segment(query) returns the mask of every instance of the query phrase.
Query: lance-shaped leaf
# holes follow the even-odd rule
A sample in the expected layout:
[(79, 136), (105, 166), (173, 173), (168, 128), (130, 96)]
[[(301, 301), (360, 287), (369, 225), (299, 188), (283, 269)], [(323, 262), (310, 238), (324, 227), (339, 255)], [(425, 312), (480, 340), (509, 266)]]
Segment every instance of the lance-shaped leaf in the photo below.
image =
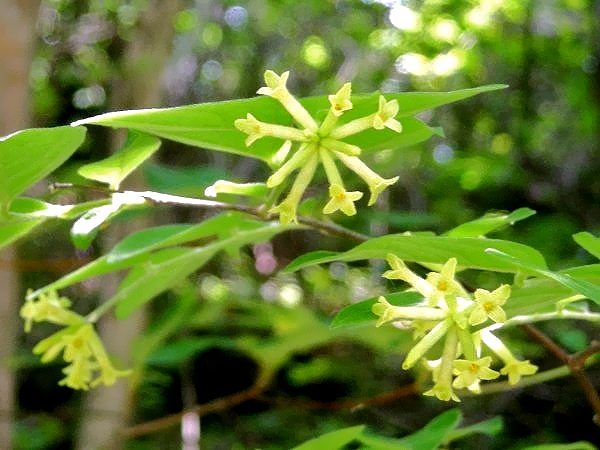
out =
[(509, 252), (522, 260), (540, 267), (547, 267), (544, 258), (537, 250), (519, 243), (495, 239), (467, 238), (459, 238), (440, 236), (432, 236), (392, 234), (377, 238), (372, 238), (348, 251), (340, 253), (323, 251), (312, 252), (298, 257), (287, 266), (286, 271), (294, 271), (308, 266), (337, 261), (354, 261), (375, 258), (385, 259), (388, 253), (393, 253), (403, 260), (424, 263), (431, 263), (444, 264), (449, 258), (456, 257), (460, 267), (505, 272), (515, 272), (520, 270), (510, 263), (491, 256), (484, 251), (489, 248), (495, 248), (501, 251)]
[[(139, 231), (128, 236), (121, 241), (108, 253), (78, 269), (43, 287), (29, 294), (27, 298), (33, 298), (52, 290), (59, 290), (94, 277), (103, 275), (128, 268), (143, 263), (151, 252), (171, 246), (183, 244), (212, 236), (218, 236), (222, 239), (226, 239), (242, 230), (248, 230), (265, 226), (264, 222), (249, 219), (238, 213), (229, 212), (221, 214), (196, 225), (178, 224), (151, 228)], [(284, 229), (300, 228), (297, 226), (289, 226)]]
[(8, 204), (18, 195), (56, 169), (74, 153), (84, 140), (86, 131), (84, 127), (67, 127), (32, 129), (23, 130), (0, 138), (0, 194), (0, 210), (8, 210)]
[(573, 239), (583, 248), (591, 254), (600, 260), (600, 238), (597, 237), (588, 232), (581, 232), (573, 235)]
[(160, 146), (160, 140), (153, 136), (134, 131), (130, 131), (122, 148), (106, 159), (82, 166), (78, 169), (78, 173), (86, 178), (102, 182), (108, 184), (111, 189), (118, 190), (121, 182), (134, 170), (141, 164), (153, 155)]
[(576, 279), (568, 274), (555, 272), (548, 270), (546, 266), (537, 264), (531, 261), (527, 261), (507, 251), (503, 251), (497, 248), (486, 249), (486, 253), (496, 258), (500, 261), (504, 261), (508, 264), (512, 265), (515, 269), (519, 269), (526, 273), (533, 273), (553, 280), (571, 289), (577, 293), (581, 294), (599, 304), (600, 304), (600, 285), (581, 279)]
[(344, 448), (348, 444), (358, 438), (365, 429), (364, 424), (363, 425), (345, 428), (330, 432), (313, 439), (293, 448), (292, 450), (312, 450), (321, 449), (336, 450)]
[(445, 233), (446, 236), (455, 237), (481, 237), (491, 232), (509, 225), (513, 225), (517, 221), (523, 220), (535, 214), (535, 211), (528, 208), (520, 208), (508, 214), (496, 213), (487, 214), (480, 218), (462, 224)]
[(262, 242), (283, 231), (299, 227), (269, 223), (265, 223), (258, 227), (248, 230), (239, 231), (229, 237), (204, 246), (191, 249), (173, 248), (160, 251), (155, 254), (143, 264), (134, 268), (123, 282), (118, 291), (111, 299), (107, 300), (107, 304), (117, 305), (116, 313), (118, 318), (125, 318), (153, 297), (169, 289), (178, 282), (200, 268), (218, 252), (222, 250), (228, 250), (252, 243)]
[[(266, 97), (257, 98), (191, 105), (173, 108), (136, 110), (109, 113), (75, 122), (75, 124), (93, 124), (113, 127), (133, 129), (190, 145), (252, 157), (271, 163), (281, 144), (281, 140), (267, 137), (258, 141), (249, 148), (245, 144), (246, 135), (234, 127), (234, 121), (250, 113), (265, 122), (292, 126), (292, 118), (276, 100)], [(424, 92), (385, 94), (387, 100), (397, 99), (400, 106), (399, 116), (403, 129), (402, 133), (396, 133), (390, 130), (367, 130), (348, 139), (349, 143), (360, 146), (365, 152), (382, 149), (402, 147), (424, 141), (433, 135), (442, 133), (437, 129), (431, 128), (411, 116), (419, 112), (467, 98), (481, 93), (506, 87), (501, 85), (493, 85), (478, 88), (442, 93), (435, 93)], [(379, 93), (352, 96), (353, 108), (341, 117), (340, 123), (373, 113), (377, 108)], [(311, 114), (319, 119), (326, 114), (330, 106), (327, 96), (319, 96), (299, 100)]]

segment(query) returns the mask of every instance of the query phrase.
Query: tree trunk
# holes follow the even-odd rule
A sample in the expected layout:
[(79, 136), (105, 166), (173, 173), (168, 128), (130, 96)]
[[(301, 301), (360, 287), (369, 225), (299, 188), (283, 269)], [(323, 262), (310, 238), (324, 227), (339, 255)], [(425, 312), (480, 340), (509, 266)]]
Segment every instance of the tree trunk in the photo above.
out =
[[(35, 23), (39, 7), (39, 0), (0, 0), (0, 53), (2, 60), (0, 67), (0, 136), (10, 133), (28, 126), (29, 118), (28, 86), (29, 71), (35, 39)], [(14, 265), (10, 264), (0, 271), (0, 350), (0, 424), (0, 449), (12, 449), (11, 432), (14, 413), (15, 385), (14, 375), (7, 365), (8, 359), (16, 350), (19, 325), (17, 312), (19, 303), (19, 277)], [(16, 255), (14, 245), (0, 253), (0, 259), (7, 261), (13, 261)]]
[[(172, 46), (172, 18), (179, 8), (179, 0), (152, 0), (144, 12), (134, 37), (122, 54), (121, 78), (113, 85), (111, 109), (129, 109), (155, 107), (160, 105), (162, 99), (161, 84), (161, 76)], [(130, 419), (132, 393), (123, 379), (114, 386), (93, 390), (86, 399), (84, 407), (85, 415), (82, 420), (77, 446), (81, 450), (106, 448), (115, 449), (122, 447), (122, 442), (115, 442), (115, 437)], [(99, 332), (109, 352), (114, 355), (120, 364), (130, 365), (132, 361), (131, 344), (142, 331), (145, 323), (145, 315), (142, 311), (124, 321), (117, 321), (112, 315), (104, 317), (99, 325)], [(104, 236), (104, 245), (107, 249), (113, 246), (125, 236), (140, 228), (149, 224), (138, 220), (117, 226), (112, 225)], [(120, 280), (119, 276), (109, 276), (101, 290), (101, 298), (105, 300), (111, 297), (117, 290)], [(129, 189), (143, 189), (143, 181), (139, 175), (134, 174), (126, 181)]]

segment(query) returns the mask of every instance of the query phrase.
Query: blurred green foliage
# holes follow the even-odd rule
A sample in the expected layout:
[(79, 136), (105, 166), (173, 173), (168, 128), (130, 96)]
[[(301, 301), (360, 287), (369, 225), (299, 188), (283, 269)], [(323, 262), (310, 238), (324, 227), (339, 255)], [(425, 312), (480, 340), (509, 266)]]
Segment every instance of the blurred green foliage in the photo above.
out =
[[(251, 0), (243, 1), (183, 0), (172, 24), (176, 36), (163, 74), (164, 104), (168, 106), (254, 96), (265, 69), (294, 71), (290, 89), (302, 96), (324, 94), (352, 79), (354, 92), (458, 89), (503, 82), (511, 88), (420, 116), (429, 123), (442, 125), (447, 136), (396, 152), (378, 152), (369, 163), (383, 173), (392, 166), (401, 179), (378, 209), (341, 223), (371, 234), (425, 230), (444, 231), (491, 210), (512, 210), (525, 206), (538, 210), (538, 216), (497, 234), (539, 248), (553, 269), (590, 263), (593, 257), (578, 248), (569, 235), (584, 229), (597, 233), (600, 227), (600, 49), (600, 19), (597, 3), (590, 0), (379, 0)], [(301, 253), (319, 248), (347, 250), (349, 244), (305, 232), (275, 237), (274, 242), (209, 263), (198, 277), (152, 305), (153, 322), (138, 343), (140, 354), (135, 416), (140, 421), (179, 411), (184, 405), (181, 391), (192, 386), (200, 403), (249, 387), (268, 359), (273, 381), (267, 397), (283, 400), (276, 405), (258, 401), (201, 419), (204, 448), (289, 448), (325, 432), (362, 423), (384, 435), (399, 437), (416, 431), (445, 407), (427, 398), (406, 397), (383, 407), (333, 411), (295, 407), (294, 400), (322, 401), (376, 396), (413, 380), (399, 369), (407, 336), (384, 329), (344, 337), (328, 329), (329, 318), (347, 304), (385, 292), (387, 287), (379, 275), (383, 267), (337, 263), (306, 268), (296, 276), (274, 272)], [(115, 81), (127, 77), (122, 58), (151, 2), (147, 0), (44, 0), (40, 11), (38, 48), (30, 72), (34, 120), (40, 126), (63, 124), (113, 109)], [(505, 430), (493, 439), (478, 434), (461, 441), (461, 448), (520, 448), (538, 443), (572, 441), (598, 437), (580, 394), (572, 384), (560, 382), (487, 397), (466, 399), (460, 407), (469, 424), (503, 414)], [(81, 398), (54, 386), (59, 377), (29, 363), (21, 368), (19, 399), (22, 419), (15, 432), (18, 449), (56, 449), (71, 446)], [(148, 185), (162, 191), (196, 196), (224, 173), (248, 181), (265, 179), (266, 167), (233, 156), (191, 152), (179, 144), (165, 143), (155, 162), (142, 166)], [(49, 239), (42, 231), (20, 251), (29, 260), (49, 253), (72, 255), (63, 226), (57, 225)], [(107, 133), (95, 130), (85, 148), (57, 176), (73, 181), (75, 168), (105, 156), (109, 142)], [(596, 330), (584, 325), (550, 323), (545, 329), (570, 350), (579, 350)], [(180, 448), (176, 430), (131, 442), (134, 449)], [(545, 367), (556, 363), (515, 332), (515, 344), (524, 354), (538, 356)], [(496, 274), (468, 274), (478, 285), (497, 285)], [(25, 276), (27, 284), (35, 287), (48, 281), (47, 270)], [(71, 297), (89, 298), (93, 285), (70, 289)], [(173, 212), (179, 221), (193, 222), (203, 218), (191, 212)]]

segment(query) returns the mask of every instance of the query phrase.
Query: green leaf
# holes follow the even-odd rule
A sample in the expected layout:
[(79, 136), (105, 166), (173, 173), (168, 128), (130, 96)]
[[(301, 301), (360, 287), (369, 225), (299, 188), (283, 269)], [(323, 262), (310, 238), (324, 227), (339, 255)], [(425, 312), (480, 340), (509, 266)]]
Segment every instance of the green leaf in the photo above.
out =
[(36, 227), (44, 222), (45, 218), (29, 219), (20, 218), (9, 214), (9, 217), (3, 220), (0, 220), (0, 249), (9, 245), (13, 242), (29, 233)]
[(129, 131), (124, 147), (109, 157), (103, 160), (82, 166), (78, 169), (78, 173), (83, 177), (108, 184), (111, 189), (118, 190), (121, 182), (134, 170), (157, 151), (160, 146), (160, 140), (153, 136), (133, 131)]
[(399, 440), (399, 443), (403, 445), (408, 449), (421, 450), (435, 450), (439, 448), (441, 444), (445, 442), (450, 434), (458, 425), (462, 418), (460, 410), (456, 408), (447, 411), (436, 417), (421, 429), (419, 431)]
[(230, 175), (224, 170), (210, 166), (194, 167), (170, 167), (149, 162), (142, 167), (142, 171), (146, 182), (150, 189), (164, 193), (177, 195), (198, 197), (204, 195), (204, 189), (219, 179), (228, 177)]
[(126, 318), (142, 305), (157, 295), (169, 289), (182, 279), (199, 269), (219, 251), (237, 248), (250, 243), (259, 243), (283, 231), (299, 228), (298, 226), (269, 223), (264, 223), (259, 227), (238, 231), (229, 238), (222, 238), (215, 242), (205, 246), (190, 249), (172, 248), (162, 250), (154, 254), (142, 265), (135, 267), (125, 279), (117, 292), (107, 303), (116, 305), (116, 316), (121, 319)]
[(293, 448), (292, 450), (335, 450), (340, 449), (354, 440), (358, 438), (365, 428), (364, 424), (359, 426), (349, 427), (330, 432), (313, 439)]
[(586, 441), (579, 441), (574, 443), (564, 444), (545, 444), (530, 446), (522, 448), (522, 450), (597, 450), (597, 447), (590, 443)]
[(591, 254), (600, 260), (600, 238), (596, 237), (588, 232), (581, 232), (572, 236), (575, 242)]
[(84, 140), (86, 131), (84, 127), (74, 127), (66, 126), (64, 127), (22, 130), (7, 136), (0, 138), (0, 185), (0, 211), (7, 208), (8, 204), (19, 194), (52, 172), (72, 155)]
[[(377, 301), (378, 297), (365, 300), (346, 307), (339, 312), (334, 318), (331, 324), (331, 329), (337, 329), (369, 325), (374, 326), (377, 316), (372, 312), (371, 308)], [(385, 295), (386, 300), (394, 306), (407, 306), (415, 304), (419, 302), (423, 299), (422, 295), (415, 292), (397, 292), (395, 293), (389, 293)]]
[(452, 442), (474, 434), (484, 434), (490, 436), (494, 436), (500, 433), (503, 429), (503, 419), (499, 416), (464, 427), (458, 428), (449, 432), (445, 441), (444, 444), (448, 444)]
[(290, 263), (285, 270), (291, 272), (308, 266), (336, 261), (352, 261), (376, 258), (385, 258), (388, 253), (394, 253), (403, 260), (424, 263), (445, 263), (449, 258), (456, 257), (460, 267), (507, 272), (515, 272), (515, 266), (488, 254), (484, 251), (489, 248), (493, 248), (516, 255), (520, 259), (542, 267), (547, 267), (544, 258), (537, 250), (521, 244), (508, 241), (493, 239), (467, 238), (393, 234), (371, 239), (346, 252), (340, 253), (319, 251), (303, 255)]
[(234, 341), (225, 339), (220, 336), (207, 336), (203, 337), (185, 337), (171, 343), (169, 343), (152, 353), (145, 362), (154, 366), (169, 367), (178, 368), (185, 362), (194, 357), (199, 353), (210, 348), (216, 348), (231, 347), (235, 346)]
[[(237, 235), (239, 230), (250, 230), (255, 229), (268, 230), (272, 227), (278, 228), (277, 224), (267, 223), (243, 218), (242, 214), (234, 213), (225, 213), (214, 217), (190, 228), (189, 232), (173, 233), (162, 242), (152, 240), (161, 234), (150, 231), (151, 238), (147, 240), (143, 238), (145, 230), (132, 234), (119, 243), (107, 254), (45, 286), (29, 294), (27, 298), (33, 298), (52, 290), (59, 290), (94, 277), (129, 268), (143, 263), (150, 252), (171, 245), (178, 245), (188, 242), (187, 238), (195, 241), (200, 234), (207, 236), (218, 235), (224, 240), (232, 236)], [(281, 231), (298, 228), (298, 226), (281, 227)], [(181, 226), (185, 227), (189, 225), (173, 225), (173, 230), (177, 230)], [(137, 233), (142, 233), (142, 237), (136, 237)], [(234, 238), (227, 241), (234, 242)]]
[[(292, 123), (290, 116), (276, 100), (264, 97), (212, 103), (208, 103), (163, 109), (153, 109), (113, 112), (75, 122), (75, 124), (92, 124), (133, 129), (194, 146), (257, 158), (269, 163), (281, 145), (281, 141), (273, 138), (263, 138), (249, 148), (244, 144), (246, 135), (235, 128), (233, 124), (236, 119), (246, 117), (247, 112), (266, 122), (287, 125)], [(440, 132), (429, 127), (413, 117), (407, 117), (427, 109), (467, 98), (480, 93), (502, 88), (498, 85), (445, 93), (402, 93), (385, 95), (387, 99), (397, 99), (400, 105), (400, 115), (404, 131), (398, 134), (389, 130), (369, 130), (349, 139), (348, 142), (360, 146), (365, 152), (387, 148), (396, 148), (421, 142)], [(352, 100), (354, 105), (353, 109), (341, 117), (343, 121), (370, 114), (376, 110), (379, 93), (364, 95), (355, 95)], [(324, 114), (330, 106), (326, 96), (300, 99), (310, 113), (318, 117)]]
[(368, 448), (375, 450), (436, 450), (449, 439), (453, 431), (458, 425), (461, 419), (461, 415), (460, 410), (455, 408), (447, 411), (439, 415), (418, 431), (406, 437), (399, 439), (388, 438), (364, 434), (360, 437), (360, 441), (368, 446)]
[(109, 262), (115, 262), (126, 259), (161, 248), (178, 245), (212, 236), (230, 234), (232, 229), (247, 229), (258, 228), (264, 224), (246, 219), (238, 213), (226, 213), (206, 220), (197, 225), (181, 224), (168, 225), (149, 228), (136, 232), (126, 237), (113, 248), (107, 256)]
[(171, 288), (174, 284), (197, 270), (210, 260), (219, 249), (215, 244), (195, 249), (171, 248), (161, 250), (151, 255), (144, 263), (133, 268), (120, 285), (118, 291), (108, 302), (116, 305), (116, 316), (120, 319), (126, 318), (148, 301), (157, 295)]
[(553, 280), (583, 295), (597, 303), (600, 304), (600, 286), (585, 280), (574, 278), (568, 274), (553, 272), (542, 266), (536, 264), (522, 259), (509, 252), (500, 250), (495, 248), (490, 248), (485, 251), (490, 255), (496, 257), (501, 261), (505, 261), (508, 264), (512, 265), (515, 269), (519, 269), (528, 273), (534, 273)]
[(444, 234), (451, 237), (480, 237), (505, 226), (512, 225), (516, 222), (527, 218), (535, 214), (534, 210), (527, 208), (520, 208), (508, 214), (494, 213), (487, 214), (480, 218), (460, 225)]

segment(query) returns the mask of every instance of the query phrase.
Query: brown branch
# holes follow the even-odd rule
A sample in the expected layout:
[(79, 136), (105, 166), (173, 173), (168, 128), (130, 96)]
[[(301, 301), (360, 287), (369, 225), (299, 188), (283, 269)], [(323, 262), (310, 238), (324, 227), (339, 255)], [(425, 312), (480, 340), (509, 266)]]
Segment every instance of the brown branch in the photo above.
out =
[(216, 399), (206, 403), (194, 406), (183, 411), (150, 421), (129, 427), (121, 432), (121, 437), (130, 438), (153, 433), (180, 423), (184, 415), (190, 413), (195, 413), (201, 416), (226, 410), (250, 400), (258, 400), (281, 407), (292, 407), (305, 409), (342, 410), (352, 410), (369, 406), (379, 406), (388, 404), (402, 398), (412, 396), (418, 393), (418, 389), (414, 383), (400, 387), (395, 390), (364, 399), (351, 399), (328, 402), (312, 401), (293, 399), (270, 398), (261, 394), (268, 387), (268, 383), (263, 382), (255, 384), (246, 390)]
[(567, 365), (573, 377), (579, 385), (594, 412), (593, 421), (596, 425), (600, 426), (600, 397), (596, 389), (584, 370), (584, 365), (586, 360), (593, 355), (600, 352), (600, 342), (594, 340), (587, 349), (581, 352), (571, 355), (538, 328), (529, 324), (520, 325), (531, 337), (537, 341), (558, 359)]
[(173, 414), (126, 428), (121, 433), (121, 437), (130, 438), (153, 433), (180, 423), (184, 415), (190, 413), (195, 413), (201, 416), (226, 410), (249, 400), (257, 398), (260, 394), (267, 386), (267, 384), (261, 383), (256, 383), (248, 389), (201, 404), (192, 407), (178, 413)]
[(414, 383), (399, 387), (392, 391), (380, 394), (372, 397), (361, 399), (350, 399), (328, 402), (307, 400), (276, 398), (271, 398), (260, 395), (257, 399), (280, 407), (289, 407), (307, 409), (315, 409), (335, 411), (340, 410), (354, 410), (369, 406), (379, 406), (391, 403), (399, 399), (412, 396), (418, 393), (418, 389)]

